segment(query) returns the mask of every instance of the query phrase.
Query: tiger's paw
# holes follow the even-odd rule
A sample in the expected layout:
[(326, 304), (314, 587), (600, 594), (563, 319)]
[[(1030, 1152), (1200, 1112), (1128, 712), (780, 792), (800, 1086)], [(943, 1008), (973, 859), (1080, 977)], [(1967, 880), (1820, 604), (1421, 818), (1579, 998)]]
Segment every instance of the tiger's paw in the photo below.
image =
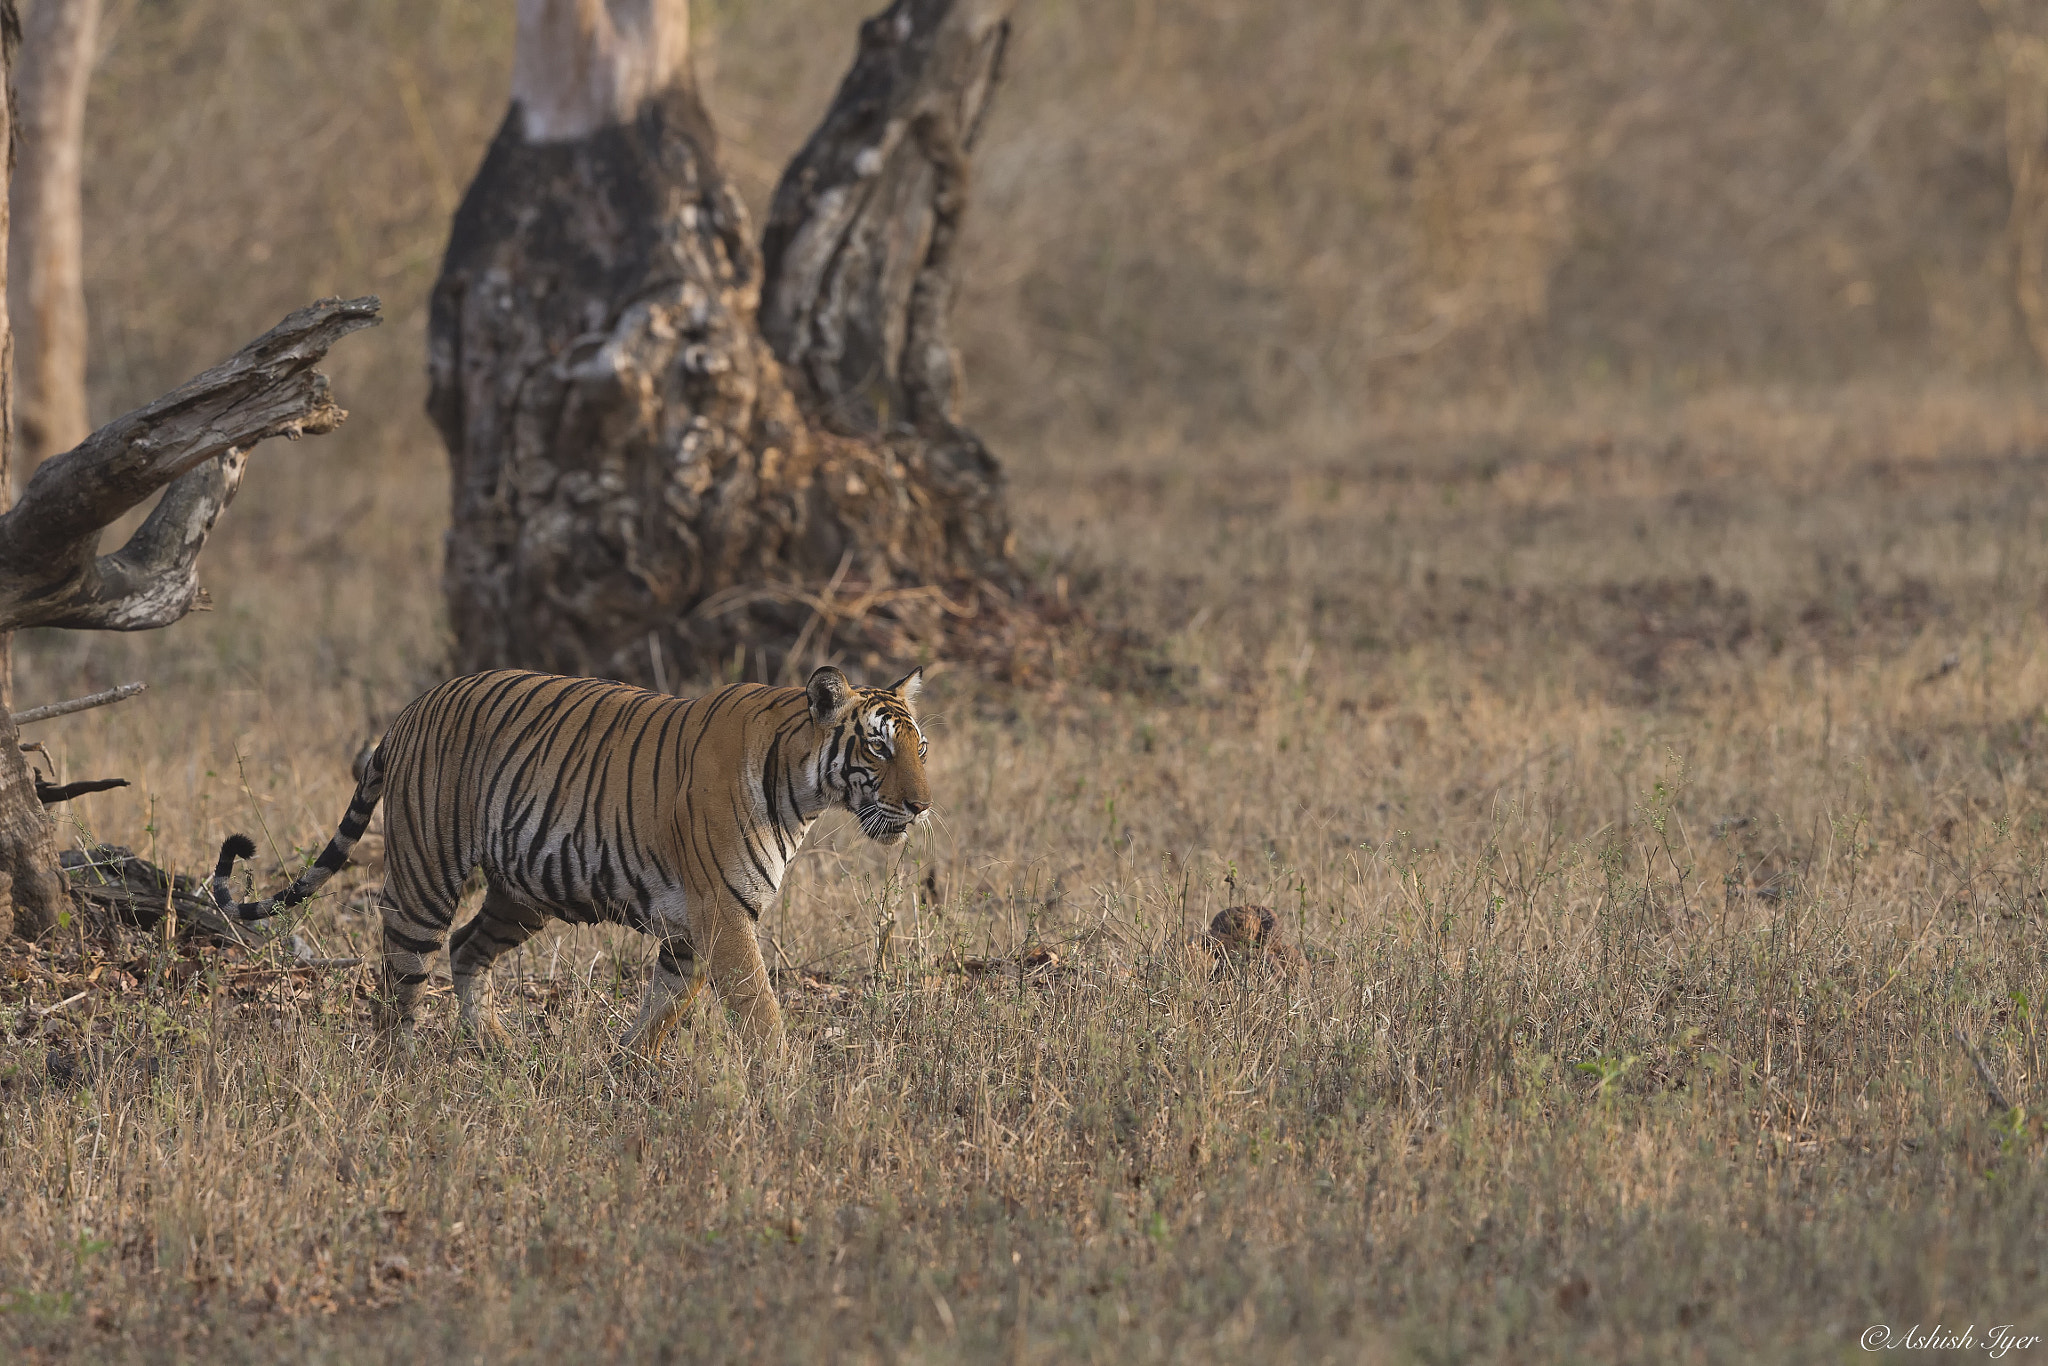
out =
[(410, 1018), (387, 1022), (380, 1018), (376, 1035), (376, 1056), (383, 1065), (403, 1070), (410, 1067), (418, 1055), (414, 1025)]
[(461, 1021), (461, 1032), (475, 1049), (486, 1056), (500, 1056), (517, 1051), (514, 1039), (494, 1015), (480, 1012)]
[[(667, 1018), (646, 1028), (634, 1028), (621, 1038), (614, 1049), (615, 1059), (622, 1064), (650, 1065), (659, 1063), (662, 1046), (679, 1021), (682, 1012), (678, 1011)], [(681, 1021), (687, 1029), (687, 1021)]]

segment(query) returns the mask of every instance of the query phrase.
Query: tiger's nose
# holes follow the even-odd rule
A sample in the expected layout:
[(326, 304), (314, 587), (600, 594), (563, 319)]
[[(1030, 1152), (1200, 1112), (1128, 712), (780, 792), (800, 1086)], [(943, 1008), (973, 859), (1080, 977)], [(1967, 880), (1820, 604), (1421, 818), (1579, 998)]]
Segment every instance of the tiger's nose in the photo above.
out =
[(930, 807), (930, 802), (912, 799), (905, 802), (906, 809), (913, 818), (920, 816)]

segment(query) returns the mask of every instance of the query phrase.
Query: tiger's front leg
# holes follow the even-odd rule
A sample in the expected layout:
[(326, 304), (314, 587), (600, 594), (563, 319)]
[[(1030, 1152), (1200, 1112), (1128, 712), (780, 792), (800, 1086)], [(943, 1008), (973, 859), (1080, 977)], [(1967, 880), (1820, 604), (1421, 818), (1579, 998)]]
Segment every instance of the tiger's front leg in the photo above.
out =
[(645, 990), (638, 1015), (621, 1042), (622, 1051), (651, 1058), (657, 1055), (667, 1033), (693, 1002), (703, 985), (703, 975), (699, 972), (692, 942), (687, 933), (664, 935), (657, 957), (655, 969)]
[(728, 898), (709, 896), (692, 900), (692, 937), (708, 961), (710, 978), (722, 1003), (738, 1017), (741, 1031), (755, 1049), (766, 1054), (781, 1053), (787, 1038), (767, 967), (759, 949), (754, 921), (747, 911)]

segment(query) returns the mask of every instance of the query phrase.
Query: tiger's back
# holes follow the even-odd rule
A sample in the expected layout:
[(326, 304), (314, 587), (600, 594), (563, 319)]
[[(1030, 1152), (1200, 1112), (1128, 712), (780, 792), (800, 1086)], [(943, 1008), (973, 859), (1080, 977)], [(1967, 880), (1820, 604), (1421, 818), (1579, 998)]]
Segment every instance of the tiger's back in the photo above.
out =
[(743, 684), (688, 701), (608, 681), (502, 671), (456, 679), (421, 696), (398, 717), (378, 753), (385, 773), (387, 872), (400, 907), (440, 907), (458, 895), (471, 870), (481, 867), (492, 886), (555, 917), (577, 923), (611, 919), (644, 930), (662, 908), (684, 913), (678, 877), (689, 850), (684, 815), (705, 802), (739, 805), (731, 826), (746, 848), (713, 850), (720, 860), (738, 856), (777, 882), (797, 835), (798, 812), (766, 798), (761, 756), (809, 723), (803, 690)]

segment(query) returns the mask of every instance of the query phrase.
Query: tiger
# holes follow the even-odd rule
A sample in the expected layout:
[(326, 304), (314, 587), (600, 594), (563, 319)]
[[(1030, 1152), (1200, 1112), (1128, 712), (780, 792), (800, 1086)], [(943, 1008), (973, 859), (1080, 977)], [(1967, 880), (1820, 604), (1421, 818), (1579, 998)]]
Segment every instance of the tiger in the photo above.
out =
[(351, 804), (319, 858), (283, 890), (254, 902), (236, 902), (230, 883), (235, 861), (257, 852), (246, 834), (225, 840), (209, 887), (217, 907), (235, 921), (261, 920), (304, 902), (344, 865), (381, 799), (385, 806), (386, 880), (379, 900), (382, 928), (379, 1038), (410, 1055), (418, 997), (472, 871), (482, 869), (487, 888), (481, 908), (446, 941), (459, 1022), (484, 1047), (507, 1045), (510, 1037), (476, 990), (495, 960), (539, 931), (548, 920), (622, 923), (659, 940), (655, 969), (620, 1048), (650, 1057), (702, 987), (697, 958), (751, 1048), (779, 1053), (786, 1034), (755, 930), (813, 822), (835, 805), (850, 812), (866, 837), (899, 846), (932, 807), (924, 763), (929, 749), (917, 715), (922, 668), (886, 688), (855, 688), (838, 668), (823, 666), (800, 688), (738, 683), (689, 701), (612, 681), (500, 669), (439, 684), (407, 706), (360, 768)]

